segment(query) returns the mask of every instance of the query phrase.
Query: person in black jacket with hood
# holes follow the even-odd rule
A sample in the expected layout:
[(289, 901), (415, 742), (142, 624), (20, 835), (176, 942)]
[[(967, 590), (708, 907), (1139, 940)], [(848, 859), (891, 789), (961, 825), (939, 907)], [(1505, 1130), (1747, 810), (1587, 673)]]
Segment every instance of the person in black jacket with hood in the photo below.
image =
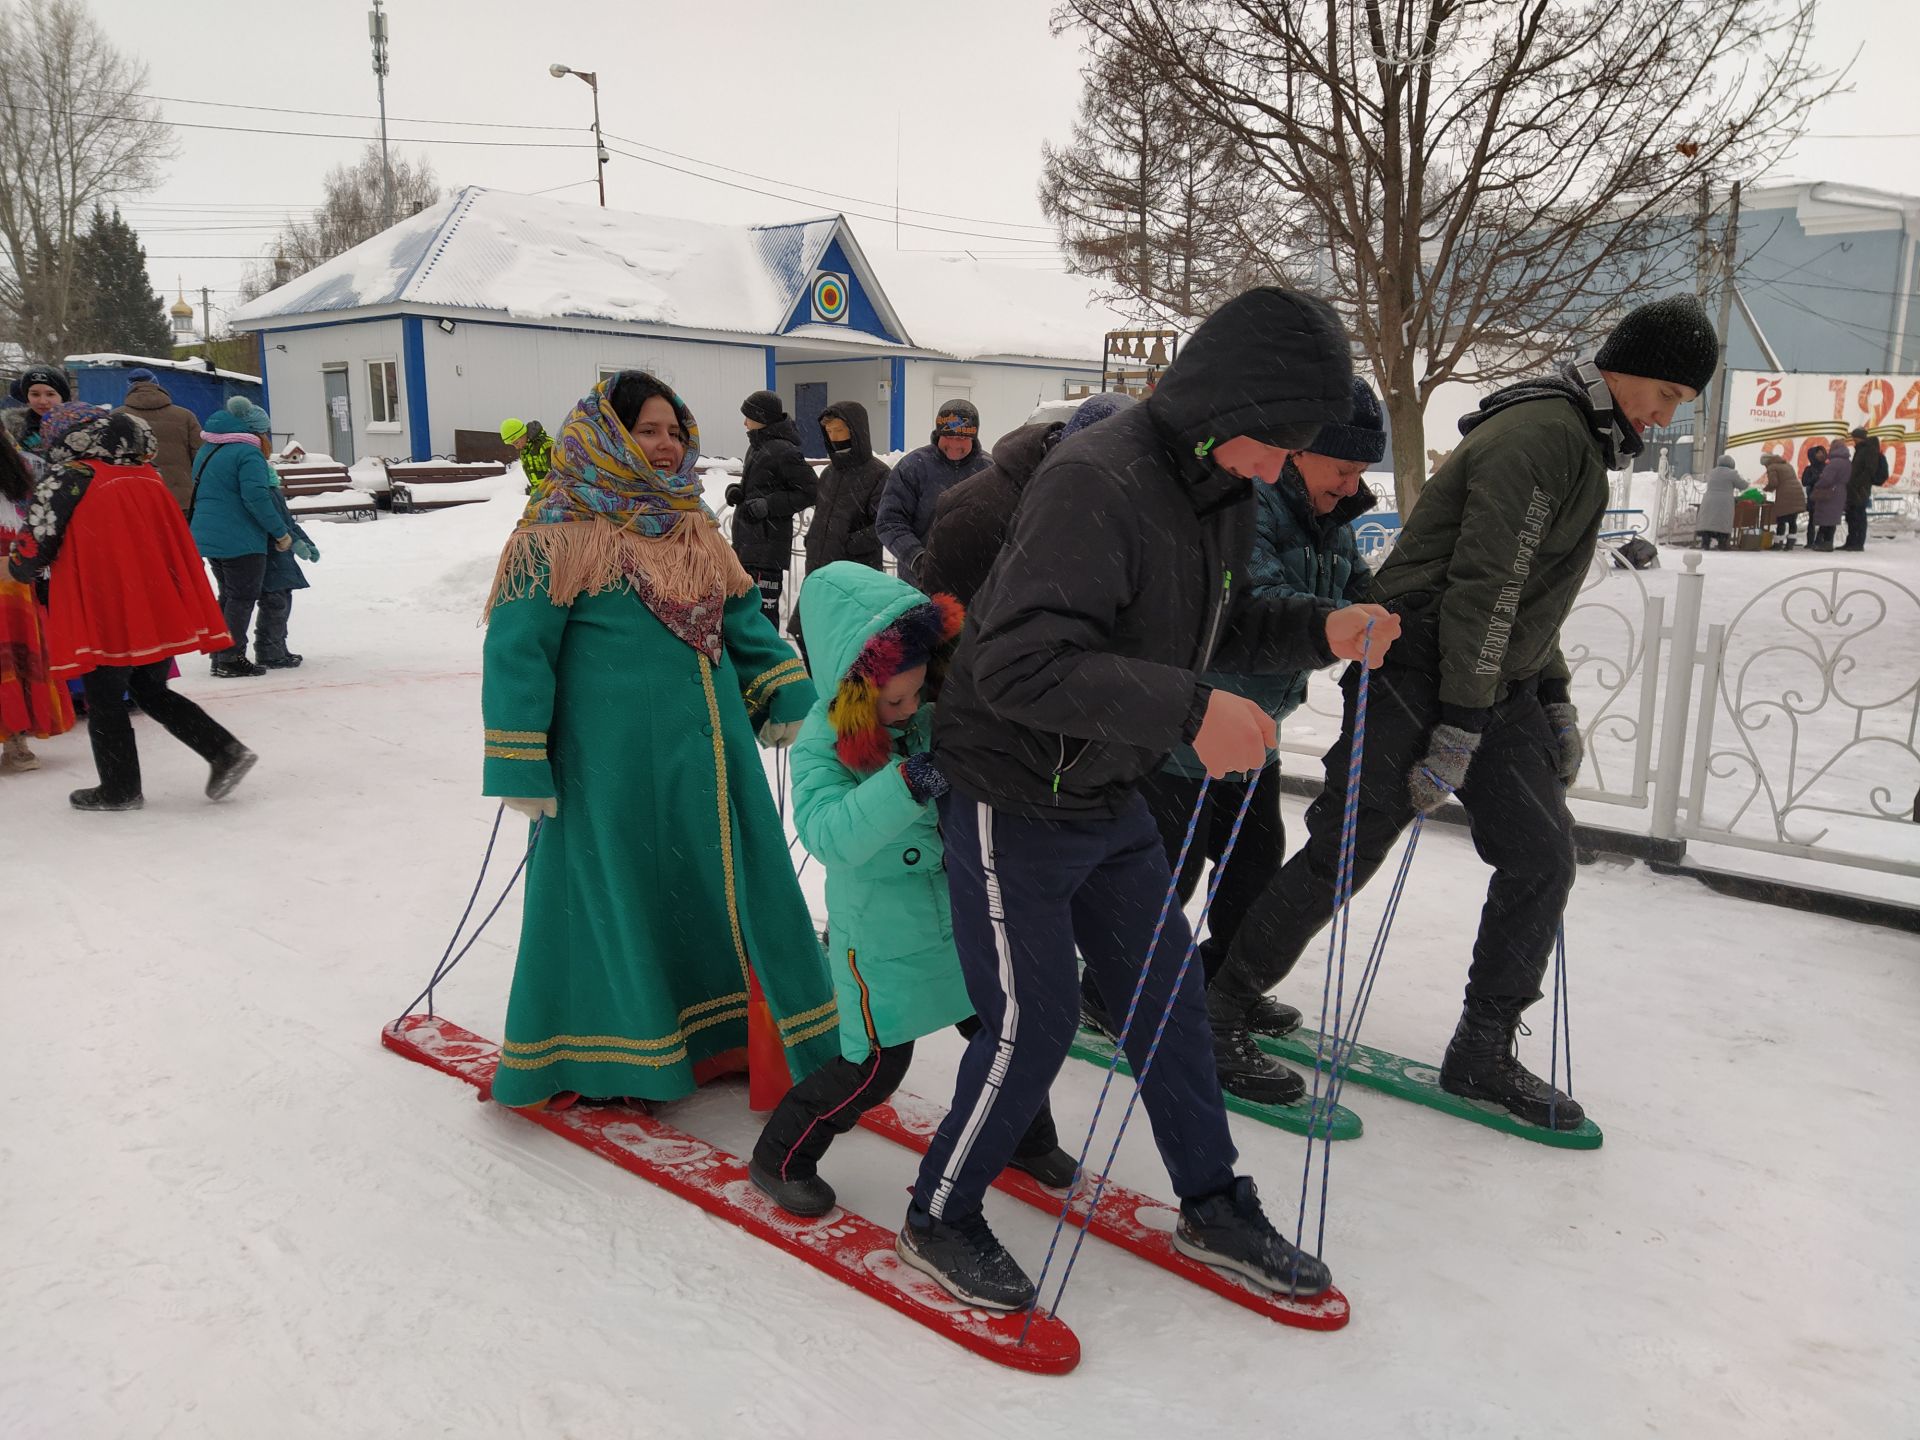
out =
[(777, 630), (784, 577), (791, 560), (793, 516), (815, 504), (817, 476), (801, 451), (799, 431), (776, 394), (762, 390), (751, 394), (740, 407), (749, 433), (749, 448), (741, 481), (727, 487), (726, 500), (735, 507), (731, 541), (742, 565), (760, 586), (762, 611)]
[[(884, 556), (875, 523), (878, 503), (891, 469), (872, 453), (869, 416), (861, 403), (849, 401), (832, 404), (822, 411), (820, 423), (830, 463), (819, 479), (817, 502), (804, 541), (807, 574), (841, 559), (884, 570)], [(798, 604), (790, 615), (788, 631), (806, 658)]]
[(1067, 420), (1032, 421), (1004, 436), (993, 447), (991, 466), (953, 485), (938, 500), (926, 538), (920, 581), (926, 593), (952, 593), (966, 606), (985, 581), (1003, 546), (1024, 488), (1055, 443), (1136, 403), (1132, 396), (1104, 392), (1086, 398)]
[(1855, 443), (1846, 491), (1845, 519), (1847, 526), (1846, 540), (1840, 548), (1846, 551), (1865, 551), (1873, 489), (1885, 483), (1890, 473), (1888, 463), (1879, 441), (1863, 427), (1855, 427), (1850, 434)]
[[(1337, 610), (1313, 595), (1251, 599), (1245, 585), (1255, 526), (1254, 483), (1276, 482), (1289, 451), (1352, 411), (1352, 359), (1339, 319), (1317, 299), (1266, 287), (1233, 299), (1195, 331), (1149, 401), (1060, 443), (1027, 485), (1005, 554), (975, 598), (935, 721), (934, 755), (956, 943), (981, 1028), (960, 1063), (953, 1104), (928, 1149), (898, 1245), (902, 1258), (972, 1305), (1017, 1310), (1033, 1301), (1033, 1285), (985, 1224), (981, 1200), (1042, 1102), (1079, 1026), (1077, 950), (1121, 1009), (1144, 965), (1149, 978), (1126, 1050), (1137, 1072), (1191, 937), (1181, 909), (1170, 907), (1157, 951), (1148, 954), (1171, 873), (1158, 831), (1136, 787), (1177, 746), (1191, 742), (1213, 776), (1260, 768), (1275, 734), (1272, 720), (1254, 702), (1201, 683), (1204, 668), (1301, 669), (1358, 657), (1369, 620), (1376, 662), (1399, 629), (1397, 620), (1376, 605)], [(1237, 1176), (1206, 1017), (1200, 966), (1186, 972), (1141, 1097), (1182, 1207), (1173, 1243), (1185, 1254), (1305, 1296), (1329, 1287), (1327, 1268), (1286, 1243), (1263, 1216), (1252, 1181)]]

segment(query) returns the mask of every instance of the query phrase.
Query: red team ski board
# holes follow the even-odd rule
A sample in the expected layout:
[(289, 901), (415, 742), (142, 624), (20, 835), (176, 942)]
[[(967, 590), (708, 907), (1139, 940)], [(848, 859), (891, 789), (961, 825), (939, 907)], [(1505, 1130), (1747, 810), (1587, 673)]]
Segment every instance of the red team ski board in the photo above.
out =
[[(1078, 1339), (1063, 1322), (1035, 1314), (1024, 1346), (1019, 1341), (1027, 1314), (989, 1312), (965, 1305), (897, 1256), (894, 1232), (839, 1207), (812, 1221), (788, 1215), (751, 1184), (745, 1161), (637, 1110), (619, 1106), (578, 1106), (560, 1112), (514, 1112), (729, 1222), (881, 1302), (969, 1350), (1011, 1368), (1041, 1374), (1070, 1372), (1081, 1358)], [(401, 1056), (465, 1081), (487, 1096), (497, 1063), (498, 1045), (443, 1019), (415, 1014), (382, 1031), (381, 1043)]]
[[(1252, 1311), (1285, 1325), (1315, 1330), (1334, 1330), (1346, 1326), (1350, 1311), (1347, 1299), (1335, 1288), (1311, 1299), (1297, 1299), (1263, 1288), (1182, 1254), (1171, 1244), (1178, 1213), (1176, 1208), (1108, 1181), (1090, 1221), (1087, 1210), (1098, 1177), (1084, 1177), (1075, 1188), (1069, 1223)], [(923, 1154), (945, 1113), (938, 1105), (898, 1091), (891, 1099), (862, 1116), (862, 1126)], [(996, 1189), (1057, 1217), (1065, 1195), (1047, 1188), (1025, 1173), (1008, 1168), (994, 1182)]]

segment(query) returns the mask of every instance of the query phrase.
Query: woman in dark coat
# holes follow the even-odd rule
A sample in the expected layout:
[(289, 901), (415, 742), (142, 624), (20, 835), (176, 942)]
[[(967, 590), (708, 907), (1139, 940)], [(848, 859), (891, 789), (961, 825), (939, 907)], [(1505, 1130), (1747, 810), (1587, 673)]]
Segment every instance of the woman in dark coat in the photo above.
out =
[(1844, 441), (1836, 441), (1830, 449), (1825, 463), (1812, 489), (1809, 500), (1811, 534), (1809, 549), (1829, 552), (1833, 550), (1835, 531), (1846, 510), (1847, 488), (1851, 473), (1851, 452)]

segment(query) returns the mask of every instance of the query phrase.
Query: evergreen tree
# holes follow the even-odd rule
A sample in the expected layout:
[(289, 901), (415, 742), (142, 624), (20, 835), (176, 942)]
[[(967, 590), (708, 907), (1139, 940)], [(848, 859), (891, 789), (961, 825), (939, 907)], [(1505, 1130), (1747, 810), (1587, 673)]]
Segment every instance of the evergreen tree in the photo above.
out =
[(144, 246), (116, 207), (112, 212), (95, 208), (88, 231), (77, 240), (76, 282), (80, 291), (79, 322), (74, 328), (72, 342), (77, 351), (117, 353), (166, 359), (172, 355), (172, 337), (163, 299), (150, 287)]

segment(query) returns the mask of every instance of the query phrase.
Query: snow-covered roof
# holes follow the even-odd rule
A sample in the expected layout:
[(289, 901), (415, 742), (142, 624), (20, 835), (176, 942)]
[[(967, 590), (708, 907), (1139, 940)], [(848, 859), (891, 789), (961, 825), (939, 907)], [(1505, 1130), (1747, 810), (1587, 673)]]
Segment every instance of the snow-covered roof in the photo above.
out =
[(920, 254), (863, 251), (840, 215), (828, 215), (790, 224), (747, 226), (643, 215), (471, 186), (243, 307), (232, 318), (242, 326), (323, 313), (411, 305), (498, 312), (527, 321), (589, 319), (899, 349), (883, 338), (841, 325), (787, 323), (812, 274), (835, 240), (852, 261), (885, 327), (912, 347), (958, 357), (1023, 356), (1099, 361), (1105, 332), (1128, 321), (1096, 297), (1097, 284), (1083, 277)]
[(190, 357), (184, 360), (164, 359), (103, 352), (68, 355), (63, 362), (68, 365), (124, 366), (192, 372), (256, 385), (261, 383), (260, 377), (239, 372), (230, 372), (213, 367), (200, 357)]
[(776, 333), (819, 257), (842, 224), (835, 215), (778, 226), (738, 226), (643, 215), (470, 186), (236, 311), (235, 323), (402, 304), (500, 312), (525, 320), (594, 319), (763, 335)]

